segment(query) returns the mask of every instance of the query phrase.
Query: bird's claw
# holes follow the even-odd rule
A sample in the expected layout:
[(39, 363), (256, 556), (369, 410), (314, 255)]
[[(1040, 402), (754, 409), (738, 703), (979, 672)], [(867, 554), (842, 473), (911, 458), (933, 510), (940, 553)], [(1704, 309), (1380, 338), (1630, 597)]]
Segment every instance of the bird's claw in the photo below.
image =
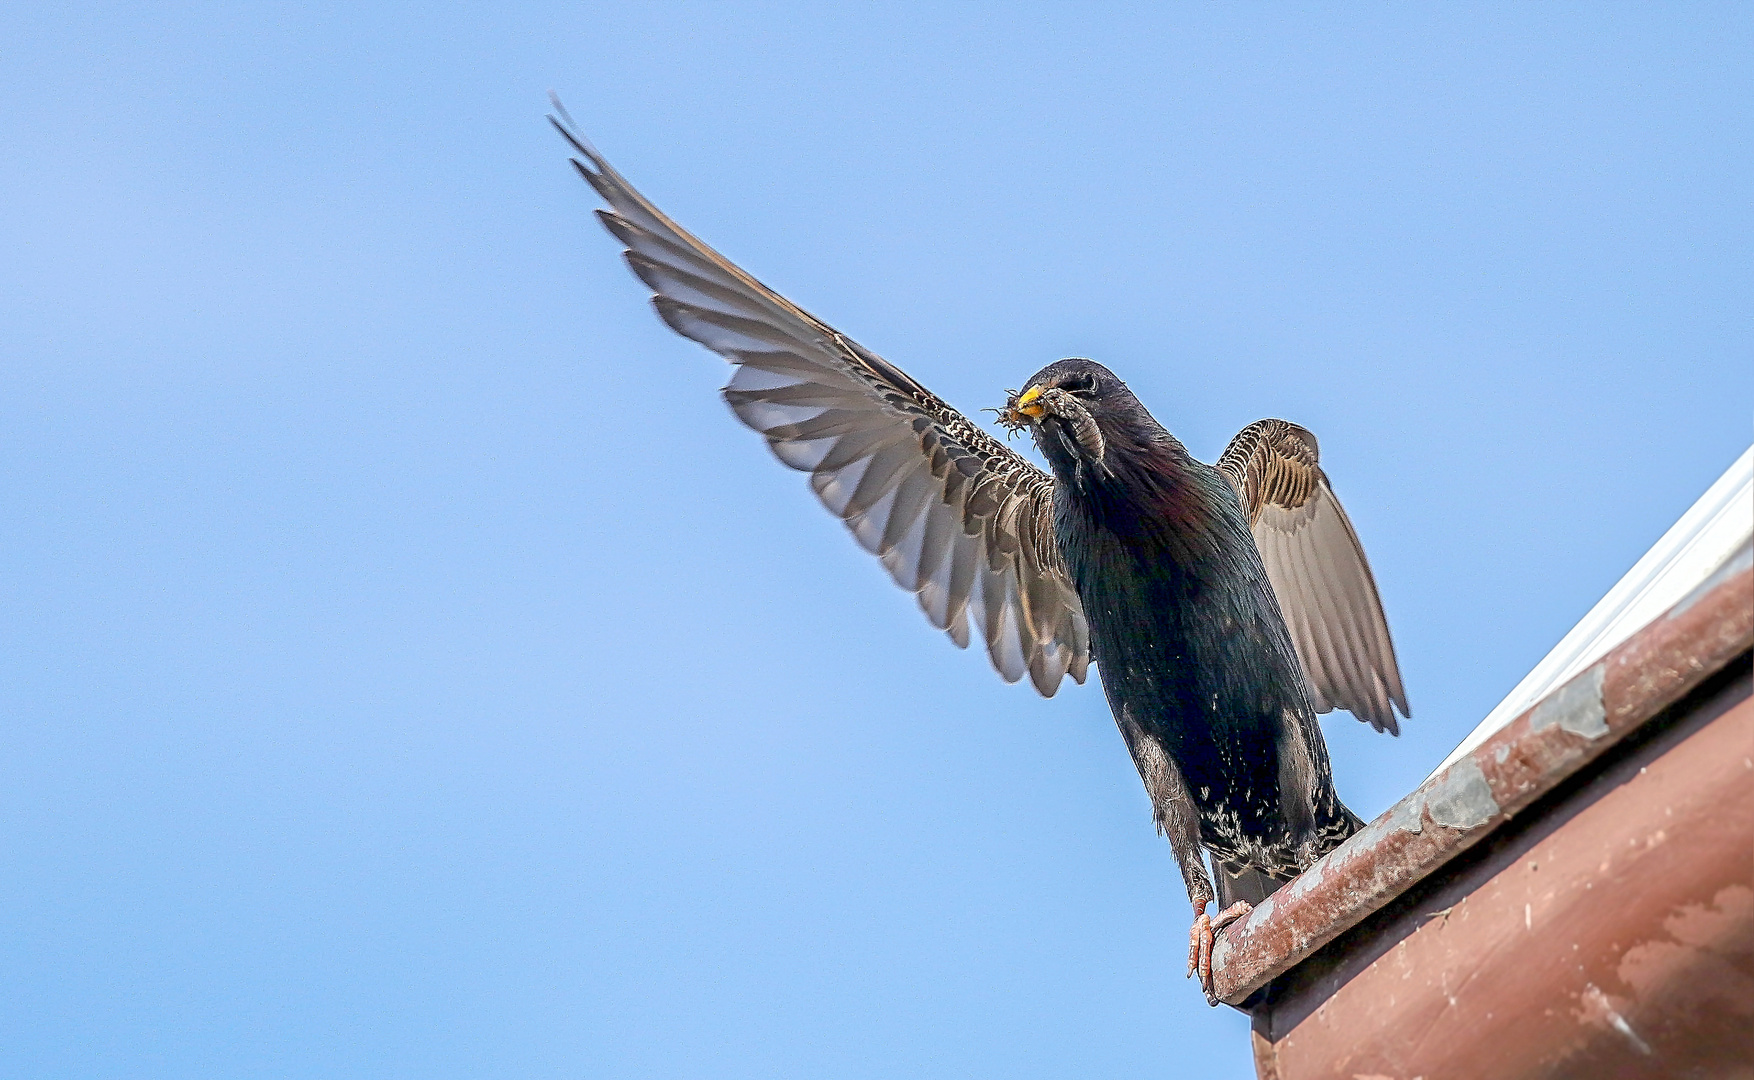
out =
[(1198, 975), (1201, 989), (1206, 995), (1209, 1005), (1218, 1005), (1212, 977), (1212, 954), (1217, 933), (1229, 924), (1247, 916), (1253, 909), (1249, 902), (1239, 900), (1213, 917), (1207, 915), (1203, 904), (1198, 910), (1190, 932), (1189, 956), (1187, 974), (1189, 978)]

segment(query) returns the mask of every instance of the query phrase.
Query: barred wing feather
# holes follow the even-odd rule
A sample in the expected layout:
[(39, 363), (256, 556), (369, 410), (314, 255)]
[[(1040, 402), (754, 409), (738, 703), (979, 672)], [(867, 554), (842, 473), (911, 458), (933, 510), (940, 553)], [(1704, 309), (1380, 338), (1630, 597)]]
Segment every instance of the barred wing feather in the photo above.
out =
[(1411, 717), (1393, 646), (1374, 579), (1352, 525), (1320, 466), (1317, 440), (1308, 430), (1284, 420), (1268, 419), (1250, 425), (1234, 438), (1218, 464), (1238, 493), (1291, 637), (1304, 666), (1317, 713), (1344, 708), (1376, 729), (1398, 734), (1395, 707), (1403, 717)]
[(606, 228), (625, 245), (628, 266), (654, 293), (653, 304), (664, 323), (736, 365), (723, 396), (740, 420), (760, 433), (782, 463), (809, 474), (809, 484), (822, 504), (842, 519), (862, 547), (878, 557), (897, 584), (915, 594), (928, 619), (965, 648), (974, 624), (984, 639), (993, 665), (1008, 682), (1028, 675), (1038, 692), (1051, 697), (1067, 674), (1082, 683), (1090, 661), (1089, 627), (1063, 564), (1052, 526), (1052, 478), (969, 421), (899, 369), (835, 331), (763, 285), (676, 224), (643, 197), (581, 137), (563, 112), (553, 123), (578, 154), (572, 164), (610, 207), (596, 212)]

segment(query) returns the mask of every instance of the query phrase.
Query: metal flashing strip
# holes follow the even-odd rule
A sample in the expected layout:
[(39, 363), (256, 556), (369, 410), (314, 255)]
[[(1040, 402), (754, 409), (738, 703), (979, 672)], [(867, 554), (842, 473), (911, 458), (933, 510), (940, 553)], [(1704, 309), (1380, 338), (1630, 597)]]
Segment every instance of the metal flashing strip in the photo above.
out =
[(1746, 550), (1754, 531), (1754, 446), (1744, 452), (1484, 719), (1434, 771), (1433, 777), (1494, 733), (1667, 610), (1671, 610)]
[(1448, 766), (1220, 935), (1213, 956), (1215, 990), (1221, 1001), (1238, 1004), (1466, 850), (1754, 646), (1754, 569), (1733, 554), (1704, 595), (1689, 595)]

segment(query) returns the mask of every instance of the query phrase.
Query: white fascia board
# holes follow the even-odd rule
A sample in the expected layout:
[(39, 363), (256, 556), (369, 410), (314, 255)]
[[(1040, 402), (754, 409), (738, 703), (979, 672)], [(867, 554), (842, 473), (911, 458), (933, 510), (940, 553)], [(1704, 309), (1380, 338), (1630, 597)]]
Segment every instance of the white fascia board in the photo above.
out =
[(1433, 772), (1439, 772), (1675, 605), (1732, 559), (1748, 558), (1754, 530), (1754, 450), (1751, 446), (1659, 540)]

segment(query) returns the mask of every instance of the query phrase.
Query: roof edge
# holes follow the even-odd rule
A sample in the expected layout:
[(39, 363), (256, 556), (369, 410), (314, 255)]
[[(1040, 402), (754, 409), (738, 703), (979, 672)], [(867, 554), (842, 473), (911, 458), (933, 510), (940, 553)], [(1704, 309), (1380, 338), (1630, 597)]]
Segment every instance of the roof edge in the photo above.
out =
[(1665, 612), (1462, 755), (1220, 935), (1213, 956), (1214, 989), (1221, 1000), (1237, 1005), (1475, 844), (1754, 646), (1754, 546), (1746, 541)]
[(1754, 534), (1754, 446), (1744, 451), (1657, 541), (1431, 773), (1433, 777), (1680, 600), (1713, 572)]

